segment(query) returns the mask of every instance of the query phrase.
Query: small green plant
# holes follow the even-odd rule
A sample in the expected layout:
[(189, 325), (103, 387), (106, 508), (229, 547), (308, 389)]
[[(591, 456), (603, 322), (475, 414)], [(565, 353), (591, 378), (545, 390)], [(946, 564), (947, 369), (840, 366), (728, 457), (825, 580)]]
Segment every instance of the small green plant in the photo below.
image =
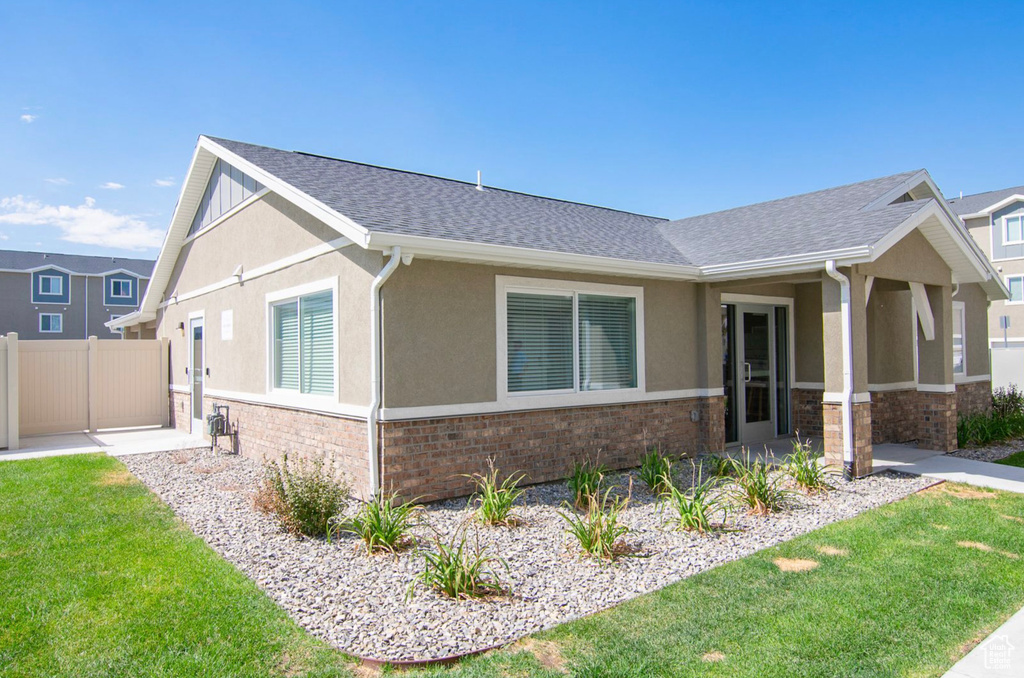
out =
[(308, 460), (290, 460), (286, 453), (279, 463), (268, 462), (264, 467), (264, 478), (254, 500), (256, 507), (265, 512), (275, 514), (285, 528), (295, 533), (313, 537), (329, 537), (333, 521), (344, 509), (349, 493), (348, 485), (326, 470), (322, 459)]
[(481, 521), (489, 525), (498, 525), (511, 526), (517, 524), (519, 520), (511, 514), (516, 502), (526, 491), (518, 488), (518, 484), (526, 475), (522, 473), (515, 473), (507, 477), (499, 484), (498, 479), (499, 472), (495, 469), (493, 458), (488, 460), (489, 471), (485, 474), (474, 474), (466, 476), (471, 479), (476, 486), (476, 492), (470, 501), (479, 503), (475, 513)]
[(735, 503), (747, 509), (750, 514), (767, 515), (783, 509), (788, 502), (791, 493), (782, 486), (783, 475), (774, 472), (771, 465), (762, 457), (751, 458), (749, 451), (745, 451), (743, 458), (732, 459), (732, 472), (735, 477), (729, 493)]
[(659, 496), (667, 492), (671, 482), (671, 462), (668, 456), (661, 455), (657, 446), (642, 457), (639, 473), (640, 478), (655, 496)]
[(793, 442), (793, 449), (786, 462), (785, 467), (786, 472), (798, 487), (809, 493), (822, 493), (834, 488), (827, 481), (828, 469), (820, 461), (823, 455), (815, 452), (809, 441), (801, 441), (798, 436)]
[(433, 539), (434, 551), (421, 551), (424, 558), (424, 569), (416, 577), (407, 594), (411, 597), (416, 581), (451, 598), (473, 598), (502, 593), (504, 590), (493, 566), (500, 563), (509, 572), (508, 564), (501, 558), (489, 555), (479, 544), (469, 545), (465, 526), (455, 532), (450, 541), (444, 542), (438, 536)]
[(558, 511), (559, 515), (566, 523), (566, 531), (576, 539), (584, 553), (592, 557), (613, 560), (630, 552), (623, 539), (630, 529), (619, 523), (621, 513), (628, 505), (628, 499), (612, 498), (611, 493), (616, 488), (609, 488), (602, 494), (592, 495), (586, 502), (587, 509), (582, 515), (572, 511), (570, 506), (566, 505), (566, 511)]
[(400, 502), (395, 493), (387, 494), (380, 492), (370, 500), (363, 503), (353, 517), (335, 521), (337, 531), (355, 534), (363, 540), (368, 553), (383, 551), (394, 553), (411, 545), (412, 541), (409, 532), (422, 508), (413, 502)]
[(704, 458), (704, 461), (708, 466), (712, 476), (718, 478), (724, 478), (730, 476), (733, 471), (733, 465), (732, 460), (728, 456), (716, 454), (711, 454)]
[(692, 464), (692, 485), (687, 491), (681, 491), (672, 484), (668, 486), (666, 503), (675, 514), (670, 520), (681, 530), (708, 533), (722, 526), (713, 522), (713, 516), (720, 512), (725, 513), (727, 509), (726, 504), (719, 495), (714, 492), (719, 482), (718, 478), (713, 476), (705, 480), (700, 466)]
[(599, 495), (604, 477), (608, 469), (603, 465), (594, 463), (588, 459), (582, 462), (574, 462), (570, 475), (567, 479), (567, 485), (573, 497), (574, 505), (579, 508), (585, 508), (588, 504), (590, 499)]

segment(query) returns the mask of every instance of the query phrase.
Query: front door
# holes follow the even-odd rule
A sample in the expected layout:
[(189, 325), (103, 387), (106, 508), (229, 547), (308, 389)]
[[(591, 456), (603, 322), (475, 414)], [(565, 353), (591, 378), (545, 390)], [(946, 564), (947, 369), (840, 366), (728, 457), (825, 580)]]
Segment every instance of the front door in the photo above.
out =
[(194, 318), (189, 321), (190, 331), (189, 374), (190, 373), (192, 421), (191, 432), (197, 433), (203, 430), (202, 413), (202, 400), (204, 380), (204, 344), (203, 337), (204, 323), (203, 318)]
[(774, 313), (771, 307), (737, 305), (736, 314), (736, 353), (737, 357), (736, 394), (740, 441), (745, 444), (774, 438), (776, 434), (775, 409), (775, 387)]

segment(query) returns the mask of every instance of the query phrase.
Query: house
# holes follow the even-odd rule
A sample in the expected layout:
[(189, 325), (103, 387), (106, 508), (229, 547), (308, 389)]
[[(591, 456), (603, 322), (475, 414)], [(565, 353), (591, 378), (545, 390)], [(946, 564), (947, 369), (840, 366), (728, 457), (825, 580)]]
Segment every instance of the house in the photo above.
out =
[(0, 250), (0, 335), (16, 331), (22, 339), (84, 339), (94, 335), (103, 339), (120, 338), (120, 333), (107, 328), (106, 323), (138, 309), (154, 264), (152, 260)]
[[(924, 169), (692, 218), (669, 220), (336, 159), (201, 136), (140, 311), (108, 324), (136, 335), (169, 338), (172, 418), (177, 427), (197, 429), (214, 403), (228, 405), (239, 452), (257, 458), (288, 453), (329, 457), (363, 494), (390, 489), (423, 498), (466, 494), (465, 474), (482, 470), (489, 456), (505, 471), (522, 470), (533, 483), (563, 478), (574, 460), (593, 455), (611, 467), (631, 467), (650, 444), (672, 454), (754, 444), (795, 432), (823, 437), (827, 458), (855, 477), (871, 472), (872, 444), (916, 440), (922, 448), (955, 449), (957, 413), (989, 407), (987, 304), (1007, 297), (1003, 284)], [(962, 370), (954, 372), (954, 309), (962, 305)]]

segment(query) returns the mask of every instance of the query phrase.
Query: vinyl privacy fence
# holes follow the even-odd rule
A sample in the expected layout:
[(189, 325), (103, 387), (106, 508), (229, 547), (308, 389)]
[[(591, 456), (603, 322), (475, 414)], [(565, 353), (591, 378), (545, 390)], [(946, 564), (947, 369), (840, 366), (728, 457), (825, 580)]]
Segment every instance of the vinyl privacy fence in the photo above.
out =
[(48, 340), (18, 341), (16, 333), (0, 338), (0, 445), (17, 450), (20, 436), (154, 425), (166, 426), (168, 422), (168, 346), (166, 340), (98, 340), (95, 336), (85, 340)]

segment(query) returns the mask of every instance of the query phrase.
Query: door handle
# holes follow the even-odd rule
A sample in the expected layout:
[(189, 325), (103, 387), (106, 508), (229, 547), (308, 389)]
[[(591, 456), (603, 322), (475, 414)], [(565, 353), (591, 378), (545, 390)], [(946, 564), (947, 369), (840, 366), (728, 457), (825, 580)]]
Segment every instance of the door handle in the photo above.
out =
[(747, 384), (750, 382), (752, 377), (751, 368), (751, 364), (748, 362), (744, 362), (745, 375), (744, 380)]

